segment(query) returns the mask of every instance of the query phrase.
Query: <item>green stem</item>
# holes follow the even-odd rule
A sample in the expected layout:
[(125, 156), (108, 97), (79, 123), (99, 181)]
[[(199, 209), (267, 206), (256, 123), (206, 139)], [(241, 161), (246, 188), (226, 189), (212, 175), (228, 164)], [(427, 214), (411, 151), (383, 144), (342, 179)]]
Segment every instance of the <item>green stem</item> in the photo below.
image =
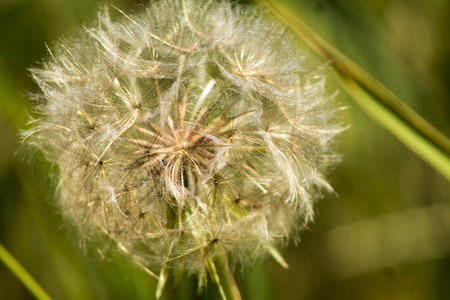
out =
[(156, 292), (156, 299), (158, 300), (162, 299), (164, 290), (166, 291), (165, 295), (169, 295), (172, 291), (171, 290), (167, 285), (167, 283), (170, 271), (166, 262), (164, 264), (161, 270), (158, 281)]
[(0, 243), (0, 258), (5, 264), (18, 278), (29, 290), (37, 299), (42, 300), (50, 300), (51, 298), (44, 290), (32, 277), (20, 264)]
[(214, 264), (216, 268), (220, 281), (222, 287), (227, 299), (230, 300), (240, 300), (242, 299), (238, 288), (234, 278), (231, 270), (229, 266), (227, 257), (225, 253), (222, 253), (214, 258)]

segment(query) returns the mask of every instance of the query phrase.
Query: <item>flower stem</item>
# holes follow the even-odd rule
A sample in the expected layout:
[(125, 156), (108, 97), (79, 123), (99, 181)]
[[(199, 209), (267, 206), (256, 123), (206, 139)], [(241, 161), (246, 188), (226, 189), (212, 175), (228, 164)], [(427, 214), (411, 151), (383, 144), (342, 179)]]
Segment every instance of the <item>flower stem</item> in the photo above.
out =
[(51, 298), (44, 290), (32, 277), (20, 264), (0, 243), (0, 260), (4, 262), (5, 264), (18, 278), (29, 290), (37, 299), (42, 300), (50, 300)]
[(222, 287), (227, 299), (230, 300), (241, 300), (242, 298), (234, 278), (231, 270), (229, 266), (227, 257), (225, 253), (222, 253), (214, 258), (214, 264), (216, 268), (220, 281)]

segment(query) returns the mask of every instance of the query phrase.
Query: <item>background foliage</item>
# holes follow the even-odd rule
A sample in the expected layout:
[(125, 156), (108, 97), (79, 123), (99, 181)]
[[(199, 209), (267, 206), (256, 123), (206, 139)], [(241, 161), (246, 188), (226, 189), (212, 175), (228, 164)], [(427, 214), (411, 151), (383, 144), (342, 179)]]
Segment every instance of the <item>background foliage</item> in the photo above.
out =
[[(285, 271), (274, 261), (259, 262), (251, 269), (236, 272), (243, 299), (450, 299), (450, 184), (366, 115), (341, 91), (335, 101), (350, 108), (343, 112), (342, 122), (352, 125), (341, 137), (341, 151), (345, 157), (342, 165), (331, 174), (331, 182), (339, 196), (329, 195), (318, 204), (318, 212), (315, 224), (310, 224), (310, 230), (303, 232), (301, 243), (296, 246), (292, 244), (285, 254), (291, 269)], [(96, 253), (83, 254), (73, 238), (73, 229), (64, 225), (54, 205), (54, 194), (49, 176), (50, 166), (39, 160), (30, 164), (23, 162), (23, 155), (14, 155), (18, 148), (17, 131), (25, 125), (30, 104), (25, 94), (37, 90), (26, 69), (36, 65), (45, 53), (45, 43), (50, 45), (62, 35), (68, 36), (77, 31), (79, 25), (92, 23), (103, 1), (81, 0), (1, 0), (0, 5), (0, 241), (55, 299), (153, 299), (156, 281), (113, 254), (102, 261)], [(448, 16), (450, 5), (447, 0), (383, 0), (375, 1), (353, 0), (282, 0), (286, 5), (326, 40), (358, 63), (449, 137), (450, 131), (450, 45), (446, 30), (450, 27)], [(4, 265), (0, 264), (0, 299), (32, 299), (31, 295)], [(177, 292), (178, 299), (192, 299), (195, 292), (194, 279), (187, 278)], [(135, 7), (136, 2), (115, 0), (109, 2), (125, 10)], [(214, 299), (218, 297), (212, 284), (203, 299)], [(330, 75), (328, 88), (330, 93), (339, 88)]]

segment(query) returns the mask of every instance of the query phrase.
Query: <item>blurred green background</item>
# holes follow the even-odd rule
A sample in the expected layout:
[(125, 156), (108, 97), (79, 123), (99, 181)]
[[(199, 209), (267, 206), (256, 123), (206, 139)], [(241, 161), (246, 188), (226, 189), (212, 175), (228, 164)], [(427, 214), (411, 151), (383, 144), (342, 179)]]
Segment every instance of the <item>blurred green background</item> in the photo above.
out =
[[(342, 122), (352, 126), (340, 137), (340, 149), (344, 156), (343, 162), (329, 177), (337, 195), (329, 195), (318, 203), (316, 221), (302, 235), (299, 245), (291, 244), (284, 253), (291, 269), (285, 270), (272, 260), (259, 262), (243, 271), (237, 270), (236, 276), (244, 299), (425, 299), (450, 299), (450, 183), (363, 113), (344, 93), (340, 91), (335, 102), (350, 107), (342, 113)], [(43, 161), (25, 162), (21, 153), (14, 155), (18, 150), (17, 131), (25, 126), (30, 103), (26, 94), (37, 90), (26, 69), (36, 65), (46, 51), (45, 43), (50, 45), (62, 35), (69, 36), (78, 31), (79, 26), (93, 22), (103, 1), (83, 0), (0, 0), (0, 241), (23, 265), (54, 299), (153, 299), (156, 281), (114, 254), (101, 260), (96, 253), (85, 254), (78, 246), (72, 228), (65, 225), (55, 206), (54, 193), (49, 176), (52, 168)], [(450, 41), (448, 37), (450, 2), (446, 0), (283, 0), (285, 5), (326, 40), (354, 60), (444, 133), (450, 137)], [(34, 299), (25, 286), (0, 262), (0, 299)], [(193, 278), (186, 278), (173, 299), (194, 299), (195, 289)], [(125, 10), (133, 9), (139, 1), (111, 0), (113, 4)], [(214, 286), (210, 285), (202, 299), (218, 299)], [(339, 89), (330, 72), (329, 93)]]

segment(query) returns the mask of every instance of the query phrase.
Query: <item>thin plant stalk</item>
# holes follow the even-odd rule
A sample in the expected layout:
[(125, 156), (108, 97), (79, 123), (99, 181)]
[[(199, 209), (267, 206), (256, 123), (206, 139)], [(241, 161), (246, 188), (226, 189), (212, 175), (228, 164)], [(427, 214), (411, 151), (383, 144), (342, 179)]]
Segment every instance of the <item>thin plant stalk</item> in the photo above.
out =
[(238, 288), (229, 265), (228, 260), (226, 254), (222, 253), (223, 254), (217, 255), (214, 259), (214, 263), (216, 271), (220, 281), (220, 284), (226, 297), (226, 299), (231, 300), (240, 300), (242, 299)]
[(4, 263), (17, 277), (29, 290), (38, 300), (50, 300), (51, 298), (45, 291), (33, 278), (21, 265), (0, 243), (0, 260), (4, 262)]
[(343, 88), (354, 101), (368, 114), (380, 124), (450, 181), (450, 140), (397, 97), (383, 85), (346, 56), (327, 43), (304, 24), (287, 11), (282, 5), (270, 0), (255, 0), (270, 9), (273, 13), (287, 24), (308, 46), (332, 65)]

